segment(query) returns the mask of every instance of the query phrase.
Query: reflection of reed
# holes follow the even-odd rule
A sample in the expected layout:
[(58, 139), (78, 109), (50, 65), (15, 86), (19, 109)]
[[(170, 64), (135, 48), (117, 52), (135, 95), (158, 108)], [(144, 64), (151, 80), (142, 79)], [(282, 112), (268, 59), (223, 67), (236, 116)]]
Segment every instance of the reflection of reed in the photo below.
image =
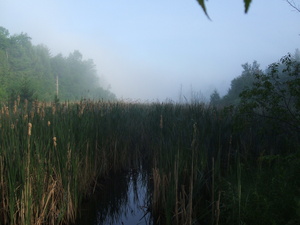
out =
[(149, 200), (150, 198), (148, 194), (150, 189), (148, 187), (148, 181), (149, 177), (148, 173), (139, 169), (132, 169), (127, 172), (123, 172), (111, 175), (110, 178), (105, 181), (101, 190), (101, 194), (97, 197), (96, 204), (96, 208), (97, 214), (94, 216), (96, 217), (93, 223), (91, 224), (98, 225), (131, 224), (133, 220), (138, 222), (133, 224), (144, 224), (148, 225), (152, 224), (148, 210)]

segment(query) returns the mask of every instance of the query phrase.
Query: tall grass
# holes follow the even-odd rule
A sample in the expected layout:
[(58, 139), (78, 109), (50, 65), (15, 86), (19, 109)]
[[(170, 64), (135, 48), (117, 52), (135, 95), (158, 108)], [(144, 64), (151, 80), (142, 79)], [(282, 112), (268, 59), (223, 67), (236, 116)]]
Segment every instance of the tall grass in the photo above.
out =
[[(297, 154), (298, 142), (295, 138), (292, 145), (288, 139), (281, 140), (278, 146), (269, 135), (261, 136), (262, 123), (252, 123), (236, 116), (237, 112), (232, 109), (219, 110), (202, 104), (153, 103), (149, 104), (117, 102), (112, 103), (85, 101), (77, 103), (48, 104), (37, 102), (20, 104), (17, 100), (12, 107), (2, 106), (0, 116), (0, 224), (66, 224), (75, 222), (83, 200), (92, 197), (102, 178), (113, 172), (141, 166), (150, 168), (152, 187), (150, 210), (157, 224), (249, 224), (255, 222), (250, 213), (257, 213), (254, 202), (261, 201), (267, 196), (270, 201), (272, 196), (264, 191), (264, 181), (274, 170), (279, 179), (282, 174), (289, 178), (271, 184), (281, 188), (286, 184), (295, 197), (282, 194), (287, 197), (294, 213), (291, 221), (297, 221), (298, 199), (299, 179), (294, 177), (299, 161), (282, 156), (282, 147), (289, 146), (289, 154)], [(278, 211), (279, 202), (273, 201), (262, 205)], [(288, 159), (293, 173), (287, 176), (287, 170), (281, 169)], [(280, 132), (273, 133), (274, 137), (280, 137)], [(268, 160), (274, 156), (277, 160)], [(293, 180), (293, 185), (288, 185)], [(266, 213), (265, 217), (271, 215)]]

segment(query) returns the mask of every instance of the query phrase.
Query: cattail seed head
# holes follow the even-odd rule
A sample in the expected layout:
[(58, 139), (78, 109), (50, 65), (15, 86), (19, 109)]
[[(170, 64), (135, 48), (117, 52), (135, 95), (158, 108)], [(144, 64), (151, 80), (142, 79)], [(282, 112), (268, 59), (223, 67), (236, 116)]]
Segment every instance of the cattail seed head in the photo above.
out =
[(55, 105), (53, 105), (52, 108), (52, 114), (55, 115), (56, 109)]
[(57, 141), (56, 143), (57, 139), (56, 137), (53, 137), (53, 144), (55, 148), (57, 145)]
[(30, 113), (31, 118), (34, 118), (34, 114), (35, 114), (33, 109)]
[(8, 107), (5, 107), (5, 113), (8, 117), (9, 115), (9, 111)]
[(48, 120), (47, 125), (50, 126), (51, 124), (50, 120), (49, 122)]
[(17, 110), (17, 101), (14, 101), (13, 113), (16, 114)]
[(20, 95), (18, 95), (17, 100), (17, 105), (21, 104), (20, 103)]
[(28, 123), (28, 136), (32, 136), (31, 135), (32, 124), (30, 123)]

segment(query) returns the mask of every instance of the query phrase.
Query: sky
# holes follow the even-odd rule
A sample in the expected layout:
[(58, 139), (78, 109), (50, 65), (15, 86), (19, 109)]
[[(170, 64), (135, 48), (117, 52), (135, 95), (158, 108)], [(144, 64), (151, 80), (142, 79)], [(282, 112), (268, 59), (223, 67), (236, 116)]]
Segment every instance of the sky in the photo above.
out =
[[(208, 100), (211, 93), (216, 89), (222, 96), (229, 90), (231, 80), (242, 74), (242, 63), (251, 63), (255, 60), (261, 65), (261, 69), (266, 69), (269, 64), (275, 62), (288, 53), (294, 53), (295, 49), (300, 47), (300, 13), (291, 8), (285, 0), (252, 0), (248, 14), (244, 13), (243, 0), (213, 0), (205, 1), (210, 20), (205, 15), (196, 0), (112, 0), (0, 0), (0, 26), (8, 29), (11, 35), (15, 34), (26, 33), (31, 37), (34, 45), (43, 44), (49, 48), (53, 56), (61, 53), (66, 57), (75, 50), (79, 50), (82, 54), (84, 59), (93, 59), (105, 88), (109, 86), (111, 91), (120, 99), (134, 101), (162, 101), (169, 100), (178, 101), (180, 95), (189, 100), (192, 95)], [(295, 3), (300, 5), (300, 1), (295, 0)]]

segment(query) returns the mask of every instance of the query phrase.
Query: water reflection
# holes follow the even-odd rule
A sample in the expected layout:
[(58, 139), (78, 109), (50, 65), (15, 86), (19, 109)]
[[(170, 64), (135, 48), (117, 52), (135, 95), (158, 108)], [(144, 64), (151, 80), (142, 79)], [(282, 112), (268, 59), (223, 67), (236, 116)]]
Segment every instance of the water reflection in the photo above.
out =
[(120, 173), (113, 176), (106, 181), (101, 189), (101, 193), (95, 198), (93, 202), (89, 202), (84, 208), (81, 218), (78, 224), (105, 225), (152, 225), (152, 219), (150, 214), (147, 210), (149, 205), (148, 174), (140, 170), (135, 170), (133, 169), (126, 173)]

